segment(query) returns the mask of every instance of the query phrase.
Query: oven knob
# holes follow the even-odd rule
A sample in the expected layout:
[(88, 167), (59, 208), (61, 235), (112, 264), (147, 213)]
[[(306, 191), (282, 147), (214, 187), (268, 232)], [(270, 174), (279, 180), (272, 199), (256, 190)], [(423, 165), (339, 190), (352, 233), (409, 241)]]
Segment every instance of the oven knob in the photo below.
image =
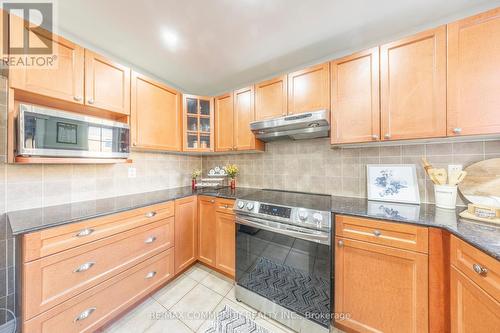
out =
[(248, 202), (246, 206), (248, 208), (246, 209), (250, 211), (254, 208), (254, 204), (252, 202)]
[(307, 220), (308, 214), (307, 210), (303, 209), (299, 209), (298, 214), (299, 219), (303, 221)]
[(320, 223), (322, 222), (323, 218), (321, 214), (319, 213), (314, 213), (313, 216), (313, 220), (314, 222), (319, 224)]
[(245, 202), (241, 201), (238, 201), (237, 206), (239, 209), (243, 209), (245, 206)]

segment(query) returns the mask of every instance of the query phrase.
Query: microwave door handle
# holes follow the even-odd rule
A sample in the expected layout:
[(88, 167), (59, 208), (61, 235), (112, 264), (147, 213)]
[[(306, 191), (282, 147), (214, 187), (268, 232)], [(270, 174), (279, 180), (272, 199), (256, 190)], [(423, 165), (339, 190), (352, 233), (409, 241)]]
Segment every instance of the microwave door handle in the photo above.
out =
[(297, 229), (285, 226), (285, 228), (278, 228), (271, 226), (269, 222), (263, 220), (257, 219), (244, 219), (237, 216), (236, 219), (236, 223), (252, 227), (269, 231), (284, 235), (301, 239), (315, 242), (323, 244), (330, 245), (330, 236), (328, 233), (319, 231), (306, 231), (306, 230), (297, 228)]

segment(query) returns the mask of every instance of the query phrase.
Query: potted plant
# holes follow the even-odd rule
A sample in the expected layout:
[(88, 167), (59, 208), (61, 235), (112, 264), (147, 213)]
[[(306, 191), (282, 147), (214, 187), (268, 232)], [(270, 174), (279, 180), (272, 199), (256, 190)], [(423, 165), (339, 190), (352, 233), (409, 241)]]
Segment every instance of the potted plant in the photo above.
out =
[(237, 166), (233, 164), (228, 164), (225, 168), (226, 174), (230, 177), (231, 181), (230, 186), (231, 184), (231, 189), (235, 189), (236, 184), (235, 179), (239, 172), (239, 170)]
[(197, 178), (201, 176), (202, 172), (200, 169), (194, 169), (192, 172), (192, 188), (193, 190), (196, 189), (196, 182)]

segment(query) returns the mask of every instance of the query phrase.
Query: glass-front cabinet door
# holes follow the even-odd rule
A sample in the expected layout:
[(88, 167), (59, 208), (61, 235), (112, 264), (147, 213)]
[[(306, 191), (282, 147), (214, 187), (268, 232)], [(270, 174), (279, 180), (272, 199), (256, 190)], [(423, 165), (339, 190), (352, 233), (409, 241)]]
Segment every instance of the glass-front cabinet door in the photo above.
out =
[(188, 95), (183, 95), (183, 145), (184, 151), (214, 151), (214, 117), (213, 98), (211, 97)]

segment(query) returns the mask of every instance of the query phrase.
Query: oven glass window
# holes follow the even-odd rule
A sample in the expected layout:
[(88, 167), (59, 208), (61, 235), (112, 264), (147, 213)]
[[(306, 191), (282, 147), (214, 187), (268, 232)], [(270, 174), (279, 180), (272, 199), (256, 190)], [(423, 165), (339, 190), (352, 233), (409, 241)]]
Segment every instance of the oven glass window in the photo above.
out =
[(236, 280), (239, 285), (322, 325), (329, 327), (331, 308), (331, 257), (330, 246), (288, 236), (252, 227), (237, 224), (236, 265)]

